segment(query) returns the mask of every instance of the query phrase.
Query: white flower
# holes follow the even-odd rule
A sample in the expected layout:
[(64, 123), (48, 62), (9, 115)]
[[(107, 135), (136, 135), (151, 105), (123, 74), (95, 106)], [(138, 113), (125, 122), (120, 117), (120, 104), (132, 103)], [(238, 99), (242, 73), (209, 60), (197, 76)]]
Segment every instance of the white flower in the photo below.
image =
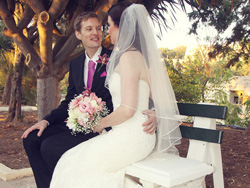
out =
[(79, 109), (80, 108), (77, 108), (73, 110), (73, 112), (75, 116), (75, 118), (79, 117), (82, 113), (81, 112)]
[(98, 108), (98, 104), (97, 104), (96, 100), (92, 100), (90, 103), (92, 108), (98, 109), (96, 108)]
[(88, 113), (80, 113), (82, 114), (78, 116), (78, 119), (84, 121), (86, 123), (88, 121), (88, 117), (89, 117)]
[(74, 121), (73, 123), (68, 121), (67, 122), (67, 126), (68, 126), (70, 130), (71, 128), (74, 132), (76, 127)]

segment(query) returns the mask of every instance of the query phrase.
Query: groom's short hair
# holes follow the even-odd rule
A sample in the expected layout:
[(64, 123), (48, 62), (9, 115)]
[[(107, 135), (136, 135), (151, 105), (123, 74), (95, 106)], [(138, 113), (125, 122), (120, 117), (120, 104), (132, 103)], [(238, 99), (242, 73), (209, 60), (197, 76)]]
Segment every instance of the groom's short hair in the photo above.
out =
[(98, 15), (94, 12), (89, 11), (85, 11), (85, 12), (80, 13), (76, 18), (74, 22), (74, 30), (80, 32), (81, 28), (81, 25), (82, 21), (86, 21), (90, 18), (95, 18), (99, 21), (101, 22), (101, 20)]

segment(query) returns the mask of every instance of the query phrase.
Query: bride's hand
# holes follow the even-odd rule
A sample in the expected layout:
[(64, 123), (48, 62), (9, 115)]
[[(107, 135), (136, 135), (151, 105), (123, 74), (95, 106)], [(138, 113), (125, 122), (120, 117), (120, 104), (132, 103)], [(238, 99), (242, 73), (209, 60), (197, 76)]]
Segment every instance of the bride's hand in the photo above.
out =
[(100, 122), (95, 128), (94, 126), (93, 132), (96, 133), (97, 132), (101, 134), (104, 128), (101, 124)]
[(151, 134), (155, 133), (157, 127), (157, 123), (156, 112), (152, 110), (145, 110), (142, 112), (143, 114), (148, 116), (148, 120), (141, 125), (145, 128), (143, 129), (147, 134)]

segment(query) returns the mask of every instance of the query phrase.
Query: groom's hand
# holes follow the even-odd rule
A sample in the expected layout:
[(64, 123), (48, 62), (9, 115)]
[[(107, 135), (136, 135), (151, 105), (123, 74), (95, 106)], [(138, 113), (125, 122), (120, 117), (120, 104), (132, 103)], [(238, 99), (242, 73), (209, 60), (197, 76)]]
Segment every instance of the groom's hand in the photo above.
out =
[(157, 126), (157, 122), (156, 115), (155, 111), (151, 110), (145, 110), (142, 112), (143, 114), (148, 116), (148, 120), (141, 125), (145, 128), (143, 129), (147, 134), (151, 134), (155, 133)]
[(37, 135), (39, 137), (40, 137), (45, 129), (48, 125), (48, 122), (45, 120), (43, 120), (35, 124), (26, 130), (21, 137), (23, 140), (23, 138), (27, 138), (27, 137), (31, 131), (32, 132), (34, 130), (38, 129), (39, 131)]

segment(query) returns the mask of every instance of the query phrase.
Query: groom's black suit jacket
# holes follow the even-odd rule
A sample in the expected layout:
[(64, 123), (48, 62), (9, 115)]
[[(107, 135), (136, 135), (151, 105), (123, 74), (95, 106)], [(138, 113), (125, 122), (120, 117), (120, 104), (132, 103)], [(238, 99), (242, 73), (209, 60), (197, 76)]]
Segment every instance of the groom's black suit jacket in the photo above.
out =
[[(85, 90), (84, 87), (86, 87), (83, 80), (84, 76), (84, 70), (85, 54), (79, 56), (75, 59), (70, 62), (69, 79), (68, 78), (69, 83), (67, 91), (67, 94), (64, 101), (62, 101), (58, 108), (54, 110), (50, 111), (52, 112), (44, 117), (44, 119), (48, 121), (50, 125), (57, 124), (61, 124), (65, 125), (65, 121), (68, 116), (68, 105), (70, 102), (75, 96), (80, 94)], [(113, 106), (111, 98), (111, 96), (108, 89), (104, 87), (106, 76), (101, 77), (101, 75), (105, 70), (106, 72), (106, 65), (103, 65), (99, 71), (99, 69), (101, 65), (102, 64), (98, 63), (96, 69), (93, 79), (93, 81), (91, 91), (96, 93), (97, 96), (102, 98), (103, 101), (106, 101), (107, 106), (111, 113), (113, 110)], [(110, 57), (111, 52), (110, 50), (103, 48), (102, 49), (101, 56), (105, 54), (106, 54)]]

